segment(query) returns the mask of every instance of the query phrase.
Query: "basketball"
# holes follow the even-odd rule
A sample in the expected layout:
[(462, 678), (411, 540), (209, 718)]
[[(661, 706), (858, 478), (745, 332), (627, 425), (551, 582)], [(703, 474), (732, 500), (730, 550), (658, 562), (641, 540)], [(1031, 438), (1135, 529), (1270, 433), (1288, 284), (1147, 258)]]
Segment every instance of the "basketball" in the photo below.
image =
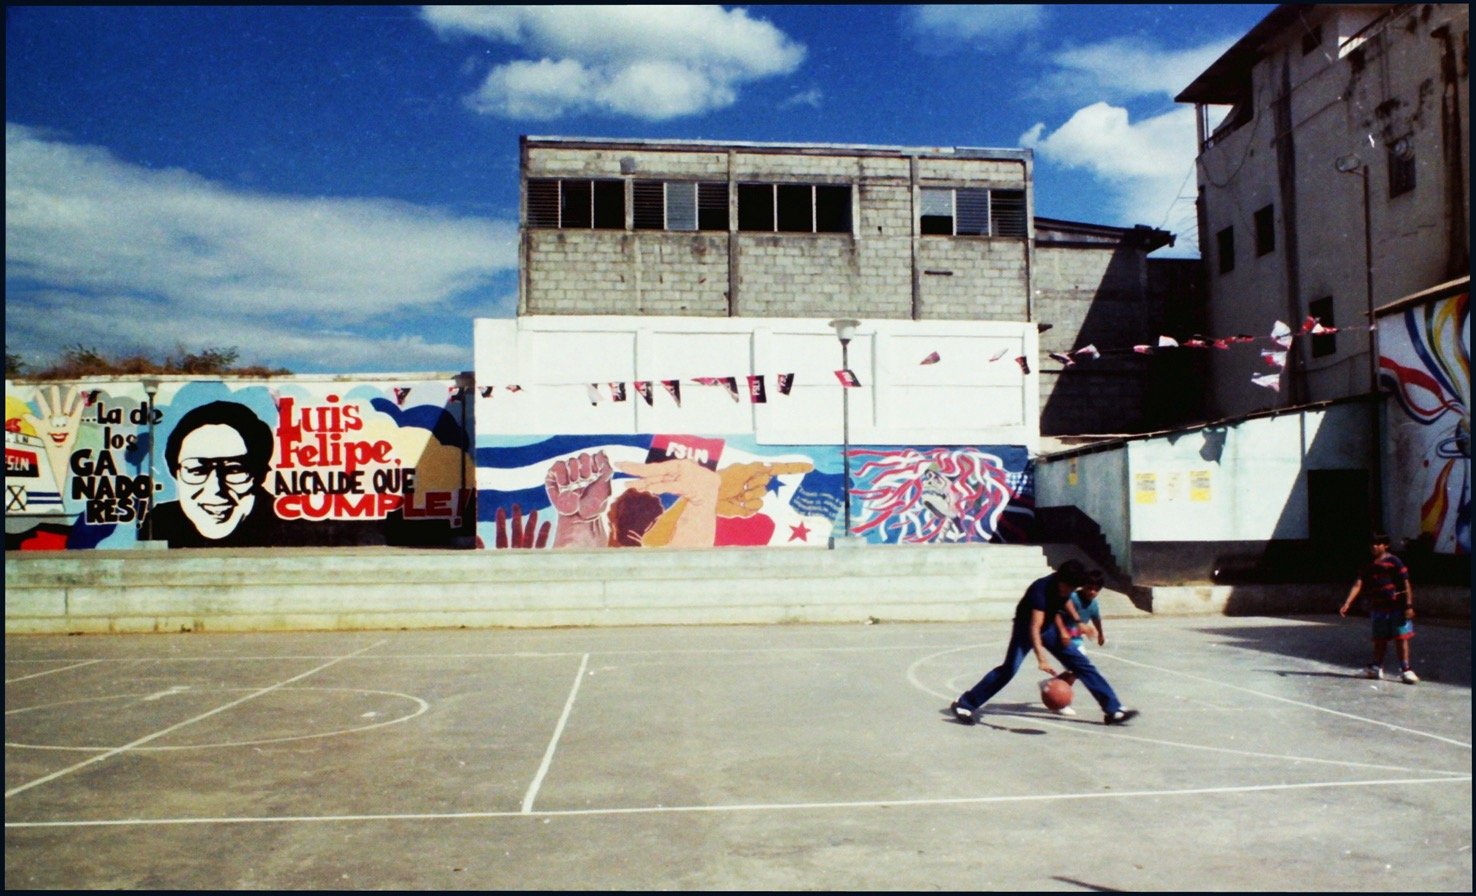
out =
[(1060, 710), (1070, 705), (1074, 695), (1073, 687), (1061, 678), (1050, 678), (1041, 683), (1042, 702), (1050, 710)]

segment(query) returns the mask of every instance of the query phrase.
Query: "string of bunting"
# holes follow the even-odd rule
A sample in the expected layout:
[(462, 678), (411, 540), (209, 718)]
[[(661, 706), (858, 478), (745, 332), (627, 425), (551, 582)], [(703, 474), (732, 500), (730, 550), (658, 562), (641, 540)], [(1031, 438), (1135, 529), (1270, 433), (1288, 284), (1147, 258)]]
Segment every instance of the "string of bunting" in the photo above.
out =
[[(1211, 339), (1197, 334), (1182, 341), (1161, 334), (1155, 344), (1139, 344), (1129, 348), (1100, 350), (1092, 344), (1069, 352), (1050, 352), (1047, 356), (1061, 363), (1064, 369), (1075, 367), (1078, 363), (1115, 355), (1150, 355), (1162, 350), (1181, 349), (1227, 350), (1234, 345), (1269, 341), (1275, 349), (1261, 349), (1261, 357), (1274, 372), (1253, 375), (1251, 381), (1255, 385), (1279, 391), (1281, 371), (1285, 368), (1289, 350), (1296, 337), (1335, 335), (1339, 328), (1323, 326), (1315, 316), (1308, 316), (1297, 331), (1278, 319), (1268, 337), (1259, 337), (1245, 334)], [(632, 391), (650, 406), (654, 406), (655, 384), (659, 383), (677, 405), (681, 405), (681, 379), (633, 380), (628, 391), (626, 382), (586, 383), (586, 395), (593, 406), (608, 398), (614, 402), (628, 401)], [(763, 404), (769, 401), (765, 374), (746, 375), (746, 389), (741, 389), (737, 376), (704, 376), (690, 378), (697, 385), (725, 388), (734, 402), (740, 402), (746, 391), (750, 403)], [(840, 369), (833, 372), (843, 388), (858, 388), (863, 384), (851, 369)], [(777, 390), (780, 395), (790, 395), (794, 382), (794, 373), (775, 374)], [(1025, 376), (1031, 373), (1030, 361), (1023, 354), (1012, 358)], [(919, 361), (920, 365), (934, 365), (942, 360), (939, 352), (934, 351)], [(1007, 347), (996, 352), (986, 360), (992, 364), (1002, 360), (1010, 353)], [(478, 387), (481, 398), (489, 399), (494, 395), (495, 385)], [(501, 387), (510, 394), (522, 391), (522, 386), (514, 384)], [(397, 388), (397, 398), (404, 399)]]

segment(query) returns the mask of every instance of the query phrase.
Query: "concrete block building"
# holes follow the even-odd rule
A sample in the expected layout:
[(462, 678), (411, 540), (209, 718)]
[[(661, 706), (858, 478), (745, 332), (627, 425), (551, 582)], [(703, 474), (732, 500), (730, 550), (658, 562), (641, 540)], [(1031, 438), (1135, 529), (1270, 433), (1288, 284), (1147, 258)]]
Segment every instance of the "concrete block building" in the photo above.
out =
[(1279, 393), (1246, 386), (1261, 361), (1251, 353), (1215, 353), (1211, 414), (1226, 416), (1374, 392), (1378, 352), (1371, 329), (1376, 309), (1469, 273), (1469, 7), (1463, 4), (1288, 4), (1277, 7), (1178, 95), (1177, 101), (1196, 105), (1199, 113), (1199, 228), (1206, 258), (1212, 326), (1217, 334), (1266, 334), (1278, 318), (1294, 326), (1311, 315), (1339, 332), (1296, 342)]
[(863, 318), (927, 320), (1031, 320), (1031, 154), (1026, 150), (577, 139), (526, 136), (522, 142), (523, 224), (519, 315), (570, 314), (749, 317), (832, 317), (842, 313)]

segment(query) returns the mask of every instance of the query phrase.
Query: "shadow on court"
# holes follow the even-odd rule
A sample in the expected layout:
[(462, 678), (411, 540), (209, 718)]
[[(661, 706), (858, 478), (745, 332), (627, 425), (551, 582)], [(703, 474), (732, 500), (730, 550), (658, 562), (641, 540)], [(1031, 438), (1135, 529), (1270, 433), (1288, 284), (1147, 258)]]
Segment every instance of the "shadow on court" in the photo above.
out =
[(1408, 890), (1469, 892), (1472, 876), (1470, 629), (1424, 626), (1416, 638), (1420, 686), (1349, 677), (1367, 659), (1366, 619), (1133, 617), (1107, 620), (1108, 646), (1088, 651), (1124, 701), (1143, 713), (1129, 725), (1106, 727), (1085, 689), (1076, 688), (1077, 717), (1056, 717), (1035, 702), (1040, 674), (1030, 661), (970, 727), (952, 722), (946, 706), (1004, 655), (1009, 625), (908, 624), (6, 637), (6, 888), (145, 889), (507, 889)]

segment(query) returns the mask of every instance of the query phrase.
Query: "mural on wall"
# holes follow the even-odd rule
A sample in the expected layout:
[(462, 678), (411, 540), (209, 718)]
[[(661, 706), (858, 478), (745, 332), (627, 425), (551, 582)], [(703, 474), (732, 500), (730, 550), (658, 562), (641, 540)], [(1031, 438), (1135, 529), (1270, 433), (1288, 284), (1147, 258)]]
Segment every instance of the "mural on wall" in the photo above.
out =
[(470, 531), (473, 469), (468, 454), (469, 409), (457, 388), (442, 381), (399, 383), (281, 381), (262, 383), (207, 381), (164, 383), (153, 404), (139, 382), (6, 386), (6, 549), (130, 548), (151, 540), (175, 548), (385, 544), (452, 544), (457, 534)]
[(1390, 425), (1394, 463), (1391, 528), (1399, 534), (1417, 538), (1440, 554), (1471, 555), (1471, 499), (1469, 293), (1465, 293), (1407, 309), (1380, 322), (1380, 384), (1393, 395), (1398, 411), (1391, 409)]
[[(840, 446), (759, 446), (748, 436), (653, 435), (557, 436), (531, 443), (511, 436), (484, 440), (478, 447), (478, 541), (485, 548), (572, 548), (745, 546), (824, 547), (844, 518), (843, 466)], [(1024, 541), (1033, 514), (1030, 466), (1025, 449), (931, 448), (852, 448), (852, 532), (873, 543)]]

